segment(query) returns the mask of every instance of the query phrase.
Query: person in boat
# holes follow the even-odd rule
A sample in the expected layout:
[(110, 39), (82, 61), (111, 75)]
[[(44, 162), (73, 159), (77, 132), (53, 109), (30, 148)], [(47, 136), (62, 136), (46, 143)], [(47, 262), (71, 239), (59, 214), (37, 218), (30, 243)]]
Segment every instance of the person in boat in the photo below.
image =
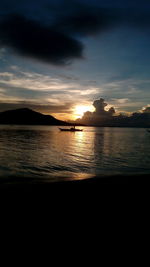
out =
[(75, 130), (75, 126), (74, 126), (69, 129), (71, 130)]

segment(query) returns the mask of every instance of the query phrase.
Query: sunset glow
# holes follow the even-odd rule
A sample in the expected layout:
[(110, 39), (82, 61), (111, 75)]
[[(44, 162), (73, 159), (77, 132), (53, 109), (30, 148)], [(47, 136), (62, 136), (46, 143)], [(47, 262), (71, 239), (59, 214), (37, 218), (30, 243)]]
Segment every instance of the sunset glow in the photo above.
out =
[(82, 117), (85, 112), (89, 111), (93, 112), (94, 111), (94, 107), (90, 105), (77, 105), (76, 107), (75, 105), (74, 114), (77, 118)]
[[(65, 187), (70, 192), (69, 185), (76, 188), (82, 186), (84, 195), (86, 183), (101, 189), (101, 185), (115, 184), (144, 184), (149, 181), (150, 169), (150, 18), (150, 0), (45, 0), (6, 0), (0, 2), (0, 189), (7, 192), (28, 192), (51, 195), (55, 188), (62, 187), (63, 196)], [(60, 195), (54, 193), (56, 201)]]

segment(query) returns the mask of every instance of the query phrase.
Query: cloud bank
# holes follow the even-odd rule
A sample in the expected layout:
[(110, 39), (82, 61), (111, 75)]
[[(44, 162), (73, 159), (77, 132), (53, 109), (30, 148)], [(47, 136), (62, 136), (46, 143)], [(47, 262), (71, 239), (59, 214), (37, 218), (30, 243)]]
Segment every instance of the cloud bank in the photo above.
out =
[(56, 75), (52, 76), (41, 74), (33, 72), (27, 72), (23, 71), (18, 68), (15, 71), (15, 66), (13, 66), (13, 71), (0, 72), (0, 111), (4, 111), (8, 109), (13, 109), (22, 107), (26, 107), (48, 114), (55, 113), (56, 117), (61, 117), (62, 116), (68, 119), (73, 112), (74, 106), (78, 103), (85, 105), (89, 103), (87, 100), (91, 98), (91, 94), (97, 94), (100, 89), (90, 84), (87, 81), (83, 82), (79, 81), (74, 77), (68, 76), (66, 77), (62, 75), (61, 77)]
[(150, 108), (149, 106), (144, 108), (142, 112), (135, 112), (131, 114), (129, 116), (125, 114), (116, 114), (114, 107), (110, 107), (106, 112), (105, 108), (109, 104), (105, 103), (103, 98), (99, 98), (101, 99), (93, 101), (93, 106), (95, 107), (95, 111), (93, 112), (88, 111), (84, 113), (83, 117), (80, 119), (75, 120), (79, 123), (87, 125), (96, 126), (103, 126), (130, 127), (150, 127)]
[(95, 111), (93, 112), (88, 111), (84, 113), (83, 117), (80, 119), (78, 119), (79, 122), (84, 124), (91, 125), (98, 125), (103, 122), (106, 121), (110, 120), (115, 113), (115, 111), (114, 107), (111, 107), (107, 110), (105, 110), (105, 107), (109, 106), (107, 105), (109, 104), (105, 103), (103, 98), (98, 99), (100, 100), (95, 100), (93, 103), (94, 108), (95, 106)]

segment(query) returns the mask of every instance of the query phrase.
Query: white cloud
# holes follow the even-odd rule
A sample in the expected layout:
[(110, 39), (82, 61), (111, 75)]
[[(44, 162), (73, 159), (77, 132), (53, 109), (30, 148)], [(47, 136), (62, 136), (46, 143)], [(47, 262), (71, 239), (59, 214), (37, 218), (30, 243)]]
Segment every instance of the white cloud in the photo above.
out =
[(3, 99), (7, 100), (8, 99), (17, 99), (21, 101), (31, 101), (36, 103), (38, 102), (54, 105), (59, 105), (63, 103), (72, 103), (72, 105), (78, 102), (82, 105), (87, 101), (89, 105), (87, 98), (91, 95), (97, 94), (100, 92), (100, 88), (91, 86), (91, 85), (84, 84), (84, 81), (80, 82), (76, 80), (74, 81), (68, 79), (64, 81), (63, 77), (53, 77), (33, 72), (27, 72), (19, 70), (19, 68), (15, 66), (11, 66), (12, 72), (0, 72), (0, 85), (3, 90)]
[(20, 71), (17, 75), (15, 73), (7, 72), (1, 72), (0, 75), (0, 81), (1, 85), (4, 84), (8, 86), (6, 87), (14, 87), (22, 89), (20, 88), (25, 88), (30, 90), (43, 91), (62, 90), (68, 92), (74, 92), (78, 93), (82, 95), (93, 93), (98, 93), (96, 92), (100, 89), (98, 88), (91, 88), (91, 87), (87, 85), (85, 86), (82, 84), (70, 82), (64, 82), (63, 79), (57, 78), (53, 78), (47, 75), (46, 75), (35, 73), (24, 72)]
[(121, 98), (119, 99), (112, 99), (115, 103), (116, 104), (125, 104), (131, 101), (130, 100), (129, 98)]
[[(41, 104), (60, 105), (63, 103), (69, 103), (73, 106), (77, 104), (84, 105), (92, 105), (93, 101), (102, 97), (112, 106), (117, 110), (135, 111), (140, 109), (140, 107), (146, 105), (145, 101), (147, 100), (143, 99), (143, 92), (140, 86), (144, 85), (144, 81), (140, 80), (128, 79), (102, 83), (98, 87), (98, 82), (92, 85), (88, 80), (84, 80), (69, 78), (65, 78), (64, 75), (58, 74), (54, 76), (41, 74), (35, 72), (23, 71), (18, 67), (12, 64), (9, 69), (11, 71), (4, 72), (0, 72), (0, 96), (1, 100), (9, 101), (10, 99), (13, 101), (24, 101)], [(146, 80), (145, 83), (150, 83), (150, 80)], [(144, 97), (147, 95), (145, 93)]]
[(48, 76), (35, 73), (20, 72), (19, 75), (16, 75), (12, 73), (6, 72), (4, 73), (0, 73), (0, 83), (8, 86), (11, 87), (25, 88), (31, 90), (41, 91), (54, 90), (60, 90), (70, 88), (72, 88), (76, 85), (69, 83), (71, 84), (64, 83), (59, 79), (55, 79)]
[(13, 76), (13, 73), (7, 72), (1, 72), (0, 75), (0, 80), (1, 78), (0, 83), (2, 80), (2, 83), (4, 78), (4, 82), (6, 78), (13, 78), (14, 74)]

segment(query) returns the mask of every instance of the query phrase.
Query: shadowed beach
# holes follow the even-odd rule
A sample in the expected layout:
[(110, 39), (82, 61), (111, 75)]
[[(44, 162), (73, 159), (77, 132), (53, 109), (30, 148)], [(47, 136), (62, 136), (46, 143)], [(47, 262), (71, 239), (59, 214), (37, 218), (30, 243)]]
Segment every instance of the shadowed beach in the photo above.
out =
[(65, 181), (51, 182), (46, 179), (42, 179), (24, 178), (18, 178), (14, 177), (1, 179), (0, 184), (0, 190), (6, 191), (19, 192), (20, 190), (26, 192), (30, 191), (35, 192), (47, 192), (47, 193), (54, 189), (61, 188), (63, 189), (75, 187), (80, 188), (84, 188), (89, 187), (93, 188), (100, 189), (102, 185), (111, 185), (109, 184), (119, 185), (123, 184), (130, 185), (149, 184), (150, 175), (146, 174), (148, 175), (120, 175), (103, 177), (97, 176), (91, 178), (79, 180), (73, 180), (71, 181), (67, 180)]

